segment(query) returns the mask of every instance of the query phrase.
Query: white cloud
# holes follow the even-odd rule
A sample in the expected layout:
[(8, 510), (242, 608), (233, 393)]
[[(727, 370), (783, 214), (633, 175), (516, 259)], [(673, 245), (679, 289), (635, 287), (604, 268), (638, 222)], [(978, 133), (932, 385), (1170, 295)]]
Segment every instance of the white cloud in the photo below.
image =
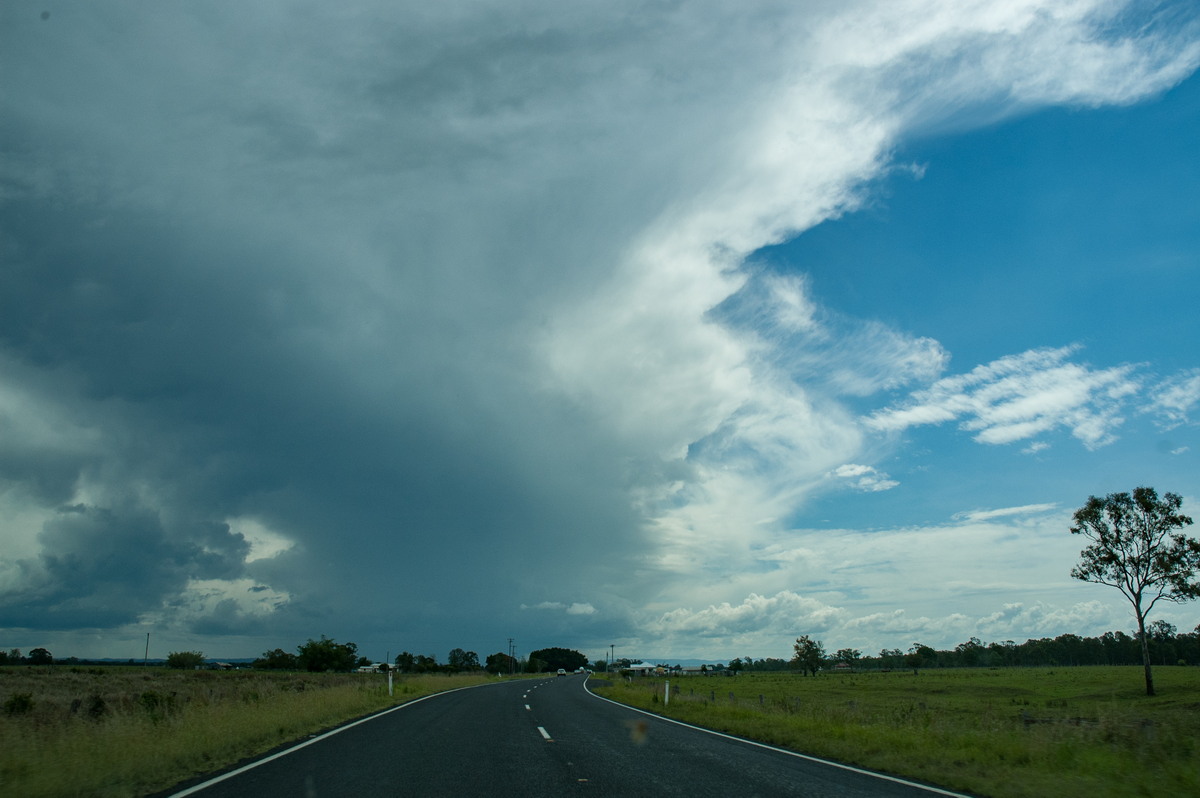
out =
[(663, 636), (692, 635), (709, 638), (735, 638), (751, 633), (802, 634), (805, 629), (827, 630), (845, 614), (844, 610), (798, 594), (791, 591), (782, 591), (772, 596), (751, 594), (735, 605), (727, 602), (697, 610), (678, 608), (665, 613), (654, 622), (654, 631)]
[(881, 472), (870, 466), (850, 464), (840, 466), (834, 470), (833, 475), (858, 490), (868, 492), (876, 492), (888, 490), (898, 486), (900, 482), (890, 479), (886, 473)]
[(537, 610), (563, 612), (568, 615), (592, 615), (596, 613), (596, 609), (591, 603), (581, 602), (574, 602), (570, 604), (554, 601), (544, 601), (534, 605), (520, 605), (521, 610)]
[[(1078, 556), (1079, 544), (1069, 533), (1070, 513), (1049, 502), (1021, 506), (963, 511), (941, 525), (875, 529), (870, 531), (804, 529), (778, 533), (754, 550), (752, 562), (739, 562), (740, 576), (707, 579), (688, 595), (676, 589), (673, 594), (691, 599), (723, 592), (726, 600), (708, 605), (679, 603), (644, 617), (640, 624), (649, 638), (669, 639), (674, 650), (710, 656), (704, 652), (750, 650), (765, 652), (761, 656), (783, 656), (792, 635), (816, 632), (828, 645), (875, 650), (881, 646), (907, 648), (915, 639), (936, 647), (951, 647), (973, 635), (992, 639), (1022, 636), (1021, 623), (1028, 624), (1029, 635), (1072, 633), (1096, 634), (1126, 623), (1121, 598), (1070, 578), (1069, 569)], [(1004, 604), (1019, 604), (1033, 609), (1010, 613), (1007, 621), (995, 615)], [(693, 573), (701, 579), (707, 572), (699, 567)]]
[(296, 542), (283, 534), (272, 529), (259, 519), (244, 517), (225, 519), (232, 531), (243, 536), (250, 545), (250, 549), (245, 559), (247, 563), (276, 557), (293, 548)]
[(977, 510), (954, 515), (954, 521), (978, 522), (1001, 518), (1041, 514), (1057, 510), (1058, 504), (1032, 504), (1015, 507), (986, 510)]
[(1140, 390), (1141, 384), (1131, 365), (1098, 370), (1068, 360), (1077, 347), (1032, 350), (977, 367), (967, 374), (944, 378), (925, 389), (913, 393), (911, 399), (900, 406), (877, 411), (866, 420), (867, 427), (883, 431), (899, 431), (914, 426), (960, 420), (962, 430), (975, 433), (975, 441), (988, 444), (1007, 444), (1064, 427), (1091, 449), (1111, 443), (1124, 419), (1120, 414), (1127, 401)]
[(1149, 405), (1144, 411), (1159, 415), (1159, 426), (1167, 430), (1191, 423), (1190, 415), (1200, 403), (1200, 368), (1182, 372), (1166, 380), (1152, 390)]
[(290, 598), (288, 592), (276, 590), (248, 579), (224, 580), (207, 579), (189, 581), (182, 599), (178, 602), (177, 609), (193, 619), (208, 617), (224, 605), (225, 610), (252, 616), (269, 616), (286, 604)]

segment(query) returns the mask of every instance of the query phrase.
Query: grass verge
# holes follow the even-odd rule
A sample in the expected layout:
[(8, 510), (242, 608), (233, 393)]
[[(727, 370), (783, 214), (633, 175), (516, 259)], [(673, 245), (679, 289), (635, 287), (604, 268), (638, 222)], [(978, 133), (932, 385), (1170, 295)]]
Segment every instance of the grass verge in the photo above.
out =
[(1200, 794), (1200, 668), (1164, 667), (1155, 669), (1158, 697), (1142, 695), (1141, 669), (1126, 666), (1034, 669), (964, 670), (823, 675), (815, 678), (788, 674), (752, 674), (734, 678), (690, 676), (671, 680), (669, 704), (664, 702), (664, 679), (644, 678), (593, 689), (601, 695), (691, 723), (797, 751), (966, 792), (997, 798), (1037, 798), (1048, 795), (1094, 798)]
[(375, 674), (310, 674), (306, 673), (179, 671), (138, 668), (70, 668), (55, 666), (48, 668), (0, 668), (0, 794), (40, 798), (44, 796), (91, 796), (117, 798), (150, 794), (205, 773), (216, 771), (304, 736), (425, 695), (494, 680), (482, 675), (458, 676), (435, 675), (402, 677), (394, 682), (394, 696), (388, 696), (386, 676)]

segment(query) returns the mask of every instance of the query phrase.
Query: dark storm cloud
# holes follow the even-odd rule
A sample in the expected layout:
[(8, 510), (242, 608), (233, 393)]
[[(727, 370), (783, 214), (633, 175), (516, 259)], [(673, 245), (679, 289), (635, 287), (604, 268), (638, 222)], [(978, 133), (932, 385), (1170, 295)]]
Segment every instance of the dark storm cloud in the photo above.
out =
[[(854, 448), (855, 432), (841, 411), (823, 417), (770, 369), (802, 359), (748, 357), (752, 345), (714, 322), (708, 311), (738, 289), (737, 259), (748, 250), (854, 204), (852, 186), (879, 167), (888, 113), (844, 104), (841, 91), (879, 49), (850, 29), (829, 28), (849, 64), (831, 79), (810, 33), (838, 4), (548, 4), (259, 4), (182, 6), (115, 2), (64, 7), (46, 21), (12, 3), (0, 7), (0, 63), (6, 78), (0, 114), (0, 498), (7, 540), (0, 566), (0, 624), (13, 627), (102, 628), (152, 624), (165, 634), (272, 636), (271, 648), (321, 634), (435, 652), (514, 635), (548, 645), (631, 634), (652, 599), (679, 606), (742, 560), (725, 556), (762, 516), (753, 484), (715, 456), (698, 466), (687, 447), (721, 429), (732, 451), (795, 447), (767, 458), (793, 483), (816, 484)], [(886, 352), (925, 353), (898, 335)], [(887, 363), (871, 385), (896, 379)]]
[(60, 508), (56, 517), (47, 522), (40, 538), (43, 549), (36, 562), (22, 563), (29, 578), (26, 591), (18, 599), (6, 602), (0, 615), (2, 625), (57, 629), (113, 627), (136, 620), (141, 614), (158, 608), (162, 601), (183, 589), (189, 576), (200, 575), (211, 578), (227, 578), (239, 574), (248, 546), (240, 536), (232, 535), (226, 525), (201, 524), (169, 534), (154, 511), (138, 507), (111, 509), (79, 505)]

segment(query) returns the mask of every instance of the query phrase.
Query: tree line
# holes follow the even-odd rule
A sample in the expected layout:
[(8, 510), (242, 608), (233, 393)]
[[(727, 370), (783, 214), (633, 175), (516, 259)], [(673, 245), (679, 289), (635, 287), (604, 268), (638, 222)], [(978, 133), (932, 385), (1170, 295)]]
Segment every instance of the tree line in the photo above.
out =
[[(1019, 644), (1009, 640), (986, 643), (974, 636), (950, 649), (939, 650), (916, 641), (905, 651), (898, 649), (883, 649), (876, 655), (863, 655), (858, 649), (844, 648), (827, 653), (822, 642), (806, 635), (796, 640), (792, 660), (736, 658), (725, 667), (737, 671), (799, 670), (809, 672), (839, 668), (891, 670), (895, 669), (1115, 665), (1143, 665), (1143, 646), (1137, 632), (1109, 631), (1097, 637), (1086, 637), (1069, 633), (1050, 638), (1029, 639)], [(1162, 620), (1148, 624), (1146, 646), (1153, 665), (1200, 665), (1200, 624), (1191, 632), (1180, 633), (1174, 625)]]
[(497, 675), (521, 673), (553, 672), (560, 668), (572, 671), (587, 664), (586, 656), (576, 651), (557, 647), (533, 651), (527, 658), (519, 659), (503, 652), (488, 655), (482, 664), (476, 652), (455, 648), (450, 651), (445, 662), (441, 662), (434, 656), (403, 651), (390, 663), (374, 663), (366, 657), (360, 657), (355, 643), (339, 643), (323, 636), (318, 640), (310, 640), (299, 646), (295, 655), (278, 648), (265, 653), (251, 664), (257, 669), (321, 671), (349, 671), (365, 666), (407, 674), (485, 672)]

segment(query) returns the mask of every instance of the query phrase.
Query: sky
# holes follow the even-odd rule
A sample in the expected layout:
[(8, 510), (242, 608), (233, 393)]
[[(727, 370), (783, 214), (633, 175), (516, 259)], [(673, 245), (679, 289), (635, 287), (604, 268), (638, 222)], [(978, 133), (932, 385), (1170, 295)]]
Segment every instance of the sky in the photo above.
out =
[[(549, 647), (664, 661), (786, 657), (800, 634), (865, 652), (1133, 629), (1132, 611), (1116, 591), (1069, 577), (1084, 541), (1068, 531), (1086, 498), (1148, 485), (1182, 495), (1188, 513), (1200, 516), (1200, 137), (1200, 10), (1192, 2), (913, 0), (503, 2), (75, 3), (14, 1), (0, 6), (0, 648), (46, 647), (57, 657), (158, 657), (179, 649), (237, 659), (327, 635), (378, 661), (404, 650), (444, 658), (456, 646), (484, 655)], [(1200, 620), (1198, 604), (1160, 605), (1153, 616), (1190, 631)]]

